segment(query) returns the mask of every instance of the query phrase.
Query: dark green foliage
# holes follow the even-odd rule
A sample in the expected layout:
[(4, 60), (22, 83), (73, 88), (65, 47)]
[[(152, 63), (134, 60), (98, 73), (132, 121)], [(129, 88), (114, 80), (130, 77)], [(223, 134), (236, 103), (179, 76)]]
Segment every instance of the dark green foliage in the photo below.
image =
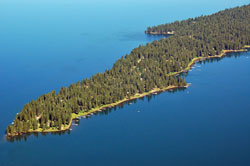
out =
[[(215, 55), (219, 53), (223, 49), (229, 50), (233, 50), (240, 49), (245, 45), (249, 45), (250, 43), (249, 39), (250, 27), (250, 18), (249, 20), (250, 12), (250, 5), (243, 6), (225, 10), (209, 16), (204, 16), (193, 18), (187, 20), (181, 21), (177, 21), (173, 23), (150, 27), (144, 32), (148, 33), (153, 32), (160, 34), (163, 34), (169, 32), (175, 32), (175, 39), (172, 36), (171, 40), (176, 40), (177, 44), (182, 47), (190, 51), (196, 56), (200, 56)], [(192, 42), (183, 44), (182, 40), (186, 40), (186, 42)]]
[(96, 107), (113, 103), (125, 98), (129, 98), (137, 93), (141, 93), (148, 92), (155, 88), (163, 88), (171, 85), (180, 86), (186, 85), (185, 79), (177, 76), (171, 76), (170, 73), (181, 71), (186, 68), (193, 58), (200, 57), (206, 57), (220, 54), (225, 49), (241, 49), (245, 45), (250, 45), (250, 5), (219, 12), (210, 16), (204, 16), (179, 22), (152, 27), (148, 27), (147, 33), (154, 32), (158, 32), (163, 34), (170, 31), (175, 31), (175, 35), (168, 38), (153, 42), (144, 46), (140, 46), (132, 50), (130, 54), (117, 60), (111, 70), (107, 70), (103, 73), (99, 73), (89, 78), (66, 87), (62, 87), (58, 94), (54, 91), (39, 97), (36, 101), (32, 101), (24, 106), (20, 113), (15, 117), (14, 124), (10, 125), (6, 130), (9, 135), (19, 134), (24, 133), (31, 129), (35, 130), (39, 128), (45, 130), (52, 127), (59, 129), (64, 125), (68, 125), (71, 120), (72, 113), (78, 113), (82, 111), (86, 112)]

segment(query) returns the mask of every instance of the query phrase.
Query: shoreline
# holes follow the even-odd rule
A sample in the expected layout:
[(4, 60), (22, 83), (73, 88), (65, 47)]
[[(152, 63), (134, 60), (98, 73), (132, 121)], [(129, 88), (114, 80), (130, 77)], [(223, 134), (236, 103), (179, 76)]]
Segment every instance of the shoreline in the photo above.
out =
[(153, 35), (174, 35), (175, 32), (174, 31), (170, 32), (154, 32), (150, 31), (152, 32), (145, 31), (146, 34)]
[(175, 75), (188, 72), (192, 67), (195, 63), (210, 59), (217, 58), (223, 58), (225, 56), (229, 53), (245, 52), (249, 51), (246, 49), (249, 48), (250, 48), (250, 45), (245, 45), (242, 49), (236, 50), (223, 50), (221, 54), (213, 56), (205, 57), (199, 57), (193, 58), (191, 62), (190, 62), (186, 68), (178, 72), (169, 73), (170, 77), (172, 75)]
[(29, 130), (29, 131), (24, 133), (11, 135), (7, 135), (7, 137), (13, 137), (22, 135), (30, 133), (53, 133), (65, 131), (69, 130), (71, 128), (73, 120), (78, 118), (80, 117), (87, 116), (91, 114), (96, 112), (100, 112), (108, 108), (112, 108), (120, 104), (144, 97), (155, 93), (159, 93), (165, 91), (180, 88), (186, 88), (190, 85), (188, 84), (184, 86), (169, 86), (165, 88), (159, 89), (161, 88), (156, 88), (148, 92), (146, 92), (142, 94), (137, 94), (129, 98), (126, 98), (115, 103), (108, 104), (97, 108), (92, 108), (94, 109), (87, 111), (89, 112), (79, 112), (78, 114), (72, 113), (72, 117), (70, 123), (67, 125), (63, 127), (63, 129), (52, 128), (44, 130), (41, 129), (41, 128), (34, 130)]
[[(13, 137), (29, 133), (52, 133), (65, 131), (70, 129), (72, 125), (73, 120), (83, 116), (87, 116), (93, 113), (102, 111), (108, 108), (112, 108), (120, 104), (133, 100), (147, 96), (152, 94), (161, 92), (174, 89), (182, 88), (186, 88), (190, 85), (188, 84), (184, 86), (169, 86), (161, 89), (159, 88), (152, 89), (151, 91), (140, 94), (136, 94), (133, 96), (129, 98), (126, 98), (117, 102), (105, 105), (95, 108), (92, 109), (87, 112), (79, 112), (78, 114), (72, 113), (72, 116), (69, 124), (65, 126), (65, 124), (62, 129), (53, 128), (45, 129), (47, 130), (42, 130), (41, 128), (34, 130), (30, 130), (27, 132), (19, 134), (7, 135), (5, 136), (9, 137)], [(223, 50), (221, 54), (213, 56), (205, 57), (199, 57), (193, 58), (186, 68), (178, 72), (169, 73), (168, 76), (170, 76), (188, 72), (196, 62), (204, 61), (204, 60), (216, 58), (221, 58), (227, 55), (227, 53), (238, 52), (246, 52), (248, 47), (249, 49), (250, 47), (250, 45), (245, 45), (242, 49), (236, 50)]]

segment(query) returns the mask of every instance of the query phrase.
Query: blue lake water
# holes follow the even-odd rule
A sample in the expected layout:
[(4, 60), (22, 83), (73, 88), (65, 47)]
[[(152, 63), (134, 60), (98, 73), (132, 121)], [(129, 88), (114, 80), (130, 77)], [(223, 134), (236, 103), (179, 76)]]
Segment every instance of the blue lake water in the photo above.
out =
[(59, 90), (61, 86), (67, 86), (74, 82), (110, 68), (116, 60), (141, 44), (162, 38), (162, 36), (149, 36), (144, 34), (145, 27), (201, 15), (210, 14), (223, 9), (249, 3), (249, 0), (212, 0), (208, 1), (160, 0), (152, 1), (144, 0), (123, 0), (119, 1), (111, 0), (104, 1), (98, 0), (87, 1), (75, 0), (36, 0), (0, 0), (0, 132), (0, 166), (67, 165), (75, 164), (82, 165), (136, 165), (169, 165), (173, 166), (200, 165), (219, 166), (226, 165), (245, 166), (250, 165), (250, 89), (249, 85), (250, 77), (250, 52), (238, 54), (229, 54), (233, 57), (226, 57), (219, 61), (207, 62), (203, 64), (196, 64), (194, 69), (189, 72), (186, 79), (192, 84), (188, 89), (171, 92), (166, 92), (146, 98), (138, 100), (132, 104), (126, 104), (103, 114), (99, 114), (88, 119), (81, 119), (79, 126), (72, 126), (73, 131), (59, 134), (34, 135), (11, 142), (5, 139), (5, 128), (13, 121), (14, 117), (26, 103), (51, 90)]

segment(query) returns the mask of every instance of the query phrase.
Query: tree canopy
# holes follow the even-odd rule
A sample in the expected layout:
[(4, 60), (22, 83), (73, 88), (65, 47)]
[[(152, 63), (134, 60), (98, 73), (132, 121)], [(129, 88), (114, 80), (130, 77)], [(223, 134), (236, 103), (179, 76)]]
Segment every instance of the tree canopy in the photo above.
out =
[(54, 91), (42, 95), (38, 98), (26, 104), (19, 114), (17, 114), (13, 123), (7, 127), (6, 131), (8, 135), (16, 135), (37, 130), (46, 131), (47, 129), (54, 128), (60, 130), (71, 122), (72, 118), (72, 113), (87, 112), (94, 108), (113, 103), (132, 96), (153, 90), (155, 88), (162, 88), (170, 86), (186, 86), (185, 78), (170, 73), (179, 72), (186, 68), (193, 59), (199, 57), (207, 57), (221, 54), (223, 50), (236, 50), (241, 49), (246, 45), (250, 45), (250, 5), (244, 6), (224, 10), (212, 15), (193, 18), (182, 21), (177, 21), (173, 23), (150, 27), (145, 32), (147, 33), (156, 32), (160, 34), (165, 34), (168, 32), (175, 32), (171, 37), (152, 42), (134, 49), (128, 54), (116, 61), (111, 69), (107, 70), (103, 73), (98, 73), (90, 78), (85, 79), (72, 84), (68, 87), (62, 87), (58, 93)]

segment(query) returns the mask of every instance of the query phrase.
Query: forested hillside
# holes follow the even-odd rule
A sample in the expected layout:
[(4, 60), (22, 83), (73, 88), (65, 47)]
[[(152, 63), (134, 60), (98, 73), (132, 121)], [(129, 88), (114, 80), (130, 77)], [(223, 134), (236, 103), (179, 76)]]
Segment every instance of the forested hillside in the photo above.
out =
[(72, 113), (87, 112), (95, 108), (110, 104), (135, 95), (150, 91), (156, 88), (164, 88), (172, 85), (177, 86), (186, 86), (185, 79), (172, 73), (183, 71), (194, 58), (203, 57), (207, 57), (221, 54), (223, 50), (236, 50), (244, 48), (245, 45), (250, 45), (250, 5), (246, 6), (225, 10), (209, 16), (204, 16), (186, 20), (181, 22), (177, 21), (173, 23), (150, 27), (147, 29), (146, 33), (150, 33), (155, 32), (160, 34), (164, 34), (168, 32), (174, 32), (174, 35), (166, 39), (155, 41), (144, 46), (140, 46), (132, 50), (131, 53), (117, 60), (111, 69), (95, 75), (90, 78), (74, 83), (68, 87), (63, 87), (57, 94), (54, 90), (48, 94), (44, 94), (37, 99), (25, 105), (19, 114), (17, 114), (13, 123), (6, 129), (9, 136), (35, 131), (48, 131), (51, 129), (63, 130), (65, 126), (69, 125), (72, 119)]

